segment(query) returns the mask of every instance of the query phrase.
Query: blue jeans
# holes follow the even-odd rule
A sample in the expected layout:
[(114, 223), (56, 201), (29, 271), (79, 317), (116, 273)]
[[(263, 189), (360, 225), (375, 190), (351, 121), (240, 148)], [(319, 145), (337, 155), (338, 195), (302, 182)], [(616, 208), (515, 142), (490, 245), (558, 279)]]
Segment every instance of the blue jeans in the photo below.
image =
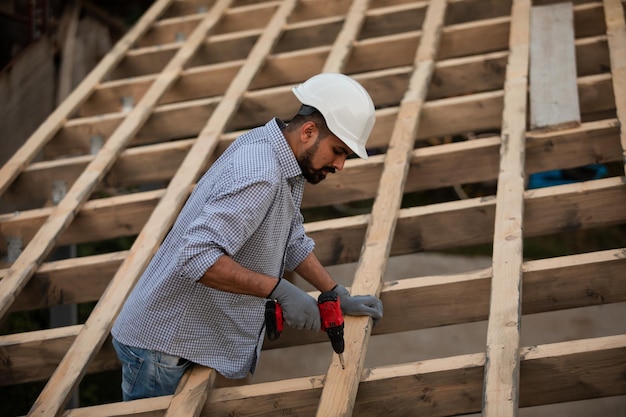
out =
[(124, 401), (174, 394), (180, 380), (185, 370), (193, 364), (189, 360), (152, 350), (141, 349), (123, 344), (113, 338), (113, 345), (122, 364), (122, 382), (121, 386)]

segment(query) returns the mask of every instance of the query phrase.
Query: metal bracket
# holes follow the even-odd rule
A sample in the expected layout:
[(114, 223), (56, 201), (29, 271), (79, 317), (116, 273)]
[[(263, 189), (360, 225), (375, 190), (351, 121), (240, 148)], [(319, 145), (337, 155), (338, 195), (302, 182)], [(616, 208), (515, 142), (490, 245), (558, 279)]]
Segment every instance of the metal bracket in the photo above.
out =
[(94, 135), (90, 137), (90, 154), (94, 155), (98, 153), (101, 148), (103, 147), (104, 139), (101, 135)]
[(7, 258), (10, 263), (14, 263), (22, 252), (22, 238), (18, 237), (9, 236), (7, 242)]
[(126, 113), (130, 112), (134, 107), (134, 98), (131, 96), (123, 96), (121, 97), (122, 107), (122, 111)]
[(53, 183), (52, 196), (52, 200), (55, 205), (59, 204), (63, 198), (64, 198), (67, 193), (67, 184), (65, 181), (59, 180), (54, 180)]
[(179, 43), (182, 42), (184, 42), (186, 39), (186, 34), (183, 32), (176, 32), (175, 37), (175, 41)]

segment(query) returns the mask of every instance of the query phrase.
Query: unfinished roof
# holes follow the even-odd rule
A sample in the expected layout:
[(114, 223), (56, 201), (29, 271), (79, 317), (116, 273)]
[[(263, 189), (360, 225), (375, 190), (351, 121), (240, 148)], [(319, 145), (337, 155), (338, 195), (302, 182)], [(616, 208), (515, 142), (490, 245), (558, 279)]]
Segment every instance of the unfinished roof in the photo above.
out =
[[(585, 1), (541, 7), (550, 1), (433, 0), (429, 1), (375, 0), (188, 1), (157, 0), (141, 19), (1, 169), (0, 315), (77, 303), (98, 302), (84, 324), (0, 336), (0, 385), (46, 381), (29, 416), (286, 415), (346, 416), (415, 415), (446, 416), (481, 412), (492, 417), (514, 416), (522, 407), (626, 394), (626, 328), (622, 334), (532, 346), (520, 346), (521, 315), (626, 301), (626, 248), (580, 249), (578, 253), (529, 261), (522, 259), (525, 240), (586, 229), (617, 228), (626, 223), (624, 170), (626, 107), (626, 27), (621, 0)], [(305, 191), (303, 208), (307, 213), (336, 204), (370, 203), (365, 213), (307, 221), (306, 230), (317, 243), (316, 254), (326, 266), (358, 262), (350, 291), (381, 295), (386, 316), (374, 330), (368, 318), (346, 317), (345, 371), (335, 357), (325, 374), (231, 388), (212, 388), (214, 373), (196, 365), (175, 396), (63, 410), (85, 374), (119, 367), (108, 339), (110, 328), (127, 295), (172, 224), (196, 180), (237, 135), (274, 117), (289, 119), (299, 106), (290, 88), (319, 72), (341, 72), (353, 76), (370, 92), (377, 110), (377, 122), (368, 144), (369, 160), (347, 160), (344, 171)], [(476, 321), (488, 321), (484, 351), (366, 369), (364, 365), (370, 335), (394, 333)], [(463, 274), (382, 280), (390, 256), (427, 251), (456, 250), (479, 245), (492, 246), (492, 268)], [(529, 189), (528, 178), (535, 173), (579, 167), (602, 163), (611, 167), (603, 178)], [(48, 257), (57, 247), (137, 236), (130, 250), (53, 261)], [(498, 182), (485, 196), (459, 192), (459, 198), (438, 201), (408, 198), (447, 188)], [(324, 334), (303, 334), (289, 330), (270, 348), (327, 342)]]

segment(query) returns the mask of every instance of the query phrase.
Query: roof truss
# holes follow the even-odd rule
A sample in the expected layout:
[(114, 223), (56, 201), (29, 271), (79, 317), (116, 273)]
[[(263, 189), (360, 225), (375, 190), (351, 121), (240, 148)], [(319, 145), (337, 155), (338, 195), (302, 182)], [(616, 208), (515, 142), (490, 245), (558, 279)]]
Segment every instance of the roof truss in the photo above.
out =
[[(623, 1), (576, 1), (571, 7), (576, 76), (571, 82), (578, 95), (580, 123), (532, 131), (527, 113), (531, 10), (550, 1), (409, 0), (290, 0), (255, 2), (240, 0), (157, 0), (138, 22), (0, 170), (0, 254), (0, 315), (78, 303), (98, 301), (85, 324), (0, 336), (0, 385), (47, 381), (28, 415), (106, 416), (159, 415), (297, 415), (376, 416), (382, 412), (442, 416), (481, 412), (495, 416), (514, 416), (523, 407), (626, 394), (626, 334), (525, 347), (519, 345), (521, 315), (626, 301), (626, 247), (527, 261), (522, 258), (525, 239), (587, 229), (618, 227), (626, 223), (624, 176), (626, 157), (626, 32)], [(366, 213), (307, 222), (306, 230), (317, 242), (316, 253), (326, 266), (358, 262), (351, 292), (380, 294), (385, 306), (385, 319), (374, 329), (367, 318), (346, 317), (346, 370), (333, 360), (326, 374), (234, 388), (214, 388), (215, 372), (196, 366), (172, 397), (63, 410), (85, 374), (118, 367), (107, 337), (117, 312), (174, 220), (197, 179), (238, 134), (273, 117), (289, 118), (298, 107), (290, 87), (321, 71), (348, 73), (369, 90), (377, 109), (377, 122), (368, 145), (377, 152), (366, 161), (349, 160), (342, 173), (306, 190), (302, 208), (308, 210), (340, 203), (373, 202)], [(363, 366), (370, 336), (478, 321), (489, 323), (484, 352), (367, 369)], [(493, 268), (461, 274), (382, 280), (390, 256), (461, 248), (483, 244), (493, 245)], [(618, 165), (620, 171), (606, 178), (532, 190), (526, 188), (528, 175), (555, 169), (568, 169), (594, 163)], [(131, 250), (52, 261), (48, 256), (59, 246), (96, 242), (119, 237), (135, 237)], [(498, 183), (492, 195), (406, 205), (406, 195), (489, 181)], [(326, 342), (323, 335), (304, 335), (288, 330), (271, 348)]]

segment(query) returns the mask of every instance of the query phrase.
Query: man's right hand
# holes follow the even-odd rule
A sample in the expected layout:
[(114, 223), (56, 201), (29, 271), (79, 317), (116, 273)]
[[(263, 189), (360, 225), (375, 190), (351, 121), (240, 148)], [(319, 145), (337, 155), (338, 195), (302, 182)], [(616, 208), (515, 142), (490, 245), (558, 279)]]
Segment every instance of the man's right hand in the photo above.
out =
[(275, 299), (281, 305), (286, 323), (292, 327), (302, 330), (302, 329), (316, 331), (320, 330), (321, 326), (319, 311), (316, 300), (305, 292), (285, 279), (280, 279), (278, 284), (272, 292), (269, 298)]

